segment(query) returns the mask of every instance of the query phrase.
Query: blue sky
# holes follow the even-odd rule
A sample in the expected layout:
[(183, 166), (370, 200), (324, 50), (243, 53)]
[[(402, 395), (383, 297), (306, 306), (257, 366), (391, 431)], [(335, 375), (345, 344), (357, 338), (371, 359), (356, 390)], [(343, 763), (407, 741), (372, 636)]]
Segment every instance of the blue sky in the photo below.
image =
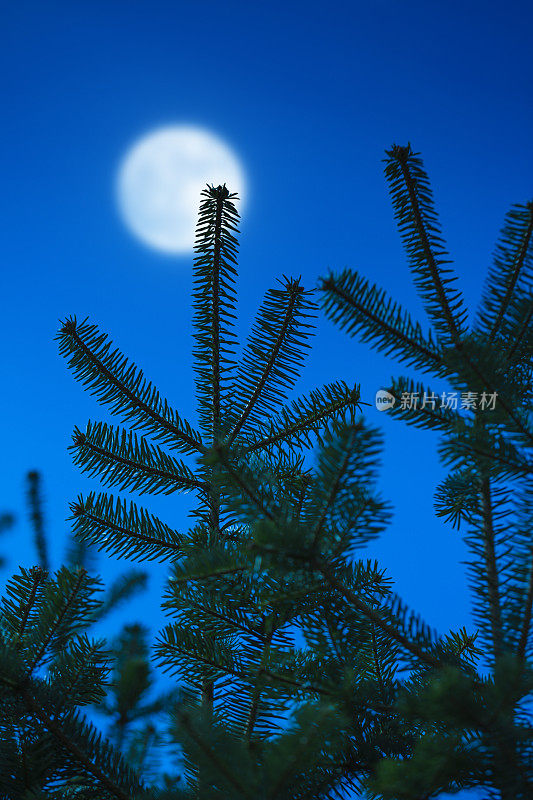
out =
[[(244, 335), (262, 295), (282, 273), (300, 275), (309, 288), (330, 268), (356, 267), (380, 284), (424, 321), (395, 227), (381, 165), (384, 148), (409, 141), (423, 156), (469, 307), (476, 307), (498, 229), (510, 204), (530, 198), (532, 181), (530, 29), (533, 15), (527, 2), (327, 2), (125, 2), (18, 2), (3, 6), (1, 191), (2, 249), (0, 360), (2, 365), (0, 508), (16, 512), (20, 524), (1, 544), (9, 550), (9, 570), (32, 561), (30, 531), (24, 516), (23, 479), (28, 468), (41, 469), (45, 478), (48, 525), (56, 564), (62, 555), (69, 500), (96, 485), (79, 475), (66, 450), (73, 427), (108, 415), (69, 375), (53, 340), (58, 318), (90, 315), (186, 415), (194, 419), (194, 390), (191, 367), (191, 257), (163, 257), (134, 240), (118, 217), (113, 190), (117, 166), (128, 147), (140, 136), (165, 123), (189, 123), (208, 128), (227, 142), (241, 158), (248, 176), (249, 191), (241, 238), (239, 311)], [(468, 597), (461, 560), (466, 556), (458, 535), (433, 517), (432, 494), (443, 473), (435, 455), (436, 437), (393, 422), (371, 408), (368, 419), (382, 426), (386, 438), (381, 488), (395, 506), (394, 524), (371, 550), (397, 579), (397, 590), (441, 630), (469, 623)], [(363, 398), (372, 401), (377, 387), (404, 370), (338, 331), (323, 318), (300, 390), (336, 378), (361, 382)], [(187, 526), (183, 503), (161, 498), (150, 505), (175, 527)], [(157, 579), (151, 597), (150, 622), (158, 623)], [(100, 560), (105, 575), (117, 567)], [(144, 600), (134, 613), (148, 615)]]

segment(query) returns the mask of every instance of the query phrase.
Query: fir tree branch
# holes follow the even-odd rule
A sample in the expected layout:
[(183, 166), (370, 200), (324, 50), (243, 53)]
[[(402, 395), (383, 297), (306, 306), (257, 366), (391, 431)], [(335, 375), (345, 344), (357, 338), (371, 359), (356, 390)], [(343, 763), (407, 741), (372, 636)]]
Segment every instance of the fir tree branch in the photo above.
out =
[(84, 568), (80, 568), (78, 572), (78, 576), (73, 586), (69, 596), (65, 599), (62, 608), (56, 616), (53, 623), (50, 627), (48, 633), (45, 637), (41, 645), (27, 669), (26, 678), (30, 677), (34, 670), (41, 660), (55, 633), (59, 628), (65, 616), (72, 606), (84, 585), (86, 579), (87, 573)]
[(304, 473), (302, 473), (301, 478), (302, 483), (300, 493), (298, 499), (295, 515), (295, 519), (297, 523), (299, 523), (307, 493), (309, 489), (312, 485), (311, 479)]
[[(208, 283), (210, 287), (210, 315), (211, 339), (210, 343), (211, 369), (211, 440), (214, 447), (221, 434), (221, 309), (221, 273), (225, 265), (222, 256), (223, 213), (225, 205), (231, 196), (225, 185), (207, 190), (206, 195), (215, 202), (214, 225), (211, 244), (213, 250), (211, 267)], [(218, 532), (220, 523), (219, 516), (220, 500), (212, 491), (208, 501), (210, 517), (214, 530)], [(202, 704), (212, 713), (214, 700), (214, 684), (210, 681), (204, 681), (202, 688)], [(202, 247), (202, 238), (200, 234), (200, 251), (208, 252), (208, 244), (205, 240)], [(201, 256), (198, 263), (198, 272), (201, 272)], [(197, 318), (197, 326), (201, 328), (201, 320)], [(210, 204), (207, 200), (207, 209)]]
[(214, 568), (210, 571), (203, 571), (200, 577), (196, 574), (189, 576), (185, 571), (181, 576), (171, 578), (172, 582), (176, 584), (185, 583), (186, 585), (189, 581), (202, 580), (208, 580), (215, 577), (222, 577), (244, 572), (249, 569), (249, 565), (236, 565), (238, 566)]
[(520, 631), (519, 643), (518, 644), (517, 655), (521, 662), (525, 662), (526, 651), (530, 632), (533, 613), (533, 546), (530, 550), (530, 564), (528, 578), (526, 599)]
[(508, 279), (506, 289), (489, 335), (489, 341), (493, 341), (496, 334), (502, 322), (506, 312), (510, 304), (513, 293), (524, 264), (533, 233), (533, 203), (529, 202), (526, 206), (528, 212), (528, 218), (527, 225), (523, 231), (510, 273)]
[(486, 460), (487, 463), (494, 462), (506, 468), (510, 474), (522, 476), (529, 476), (533, 471), (533, 466), (528, 463), (521, 463), (512, 460), (503, 455), (493, 447), (491, 448), (483, 448), (479, 442), (479, 437), (473, 440), (470, 438), (465, 441), (463, 437), (458, 436), (450, 441), (444, 441), (440, 448), (444, 460), (453, 463), (457, 463), (457, 454), (453, 451), (457, 450), (467, 455), (472, 454)]
[(70, 676), (67, 682), (62, 681), (61, 685), (62, 695), (62, 699), (55, 709), (54, 717), (56, 721), (61, 714), (71, 695), (75, 691), (77, 686), (84, 678), (91, 677), (90, 672), (91, 668), (99, 663), (103, 663), (104, 658), (102, 652), (102, 642), (96, 641), (92, 641), (83, 654), (83, 658), (78, 659), (78, 668)]
[(261, 694), (261, 689), (259, 685), (259, 681), (264, 670), (269, 657), (271, 643), (275, 628), (272, 624), (264, 642), (262, 651), (260, 664), (256, 676), (252, 699), (244, 733), (246, 741), (250, 742), (255, 724), (257, 720), (259, 705)]
[(298, 281), (287, 281), (286, 290), (288, 293), (288, 301), (284, 318), (280, 330), (271, 350), (261, 376), (240, 416), (235, 425), (228, 441), (228, 445), (231, 445), (248, 418), (266, 383), (272, 371), (277, 364), (277, 359), (283, 344), (289, 331), (298, 299), (302, 296), (303, 291)]
[(335, 652), (336, 657), (339, 663), (344, 665), (345, 661), (339, 649), (337, 644), (336, 637), (333, 631), (329, 614), (326, 608), (323, 611), (323, 616), (328, 632), (331, 644)]
[(533, 317), (533, 298), (530, 303), (529, 308), (519, 329), (515, 336), (515, 339), (511, 348), (508, 353), (508, 360), (512, 359), (516, 351), (519, 347), (524, 337), (531, 328), (531, 325)]
[[(363, 279), (355, 272), (347, 270), (339, 275), (331, 274), (321, 282), (321, 288), (325, 294), (324, 305), (326, 312), (330, 318), (351, 335), (357, 330), (363, 339), (369, 341), (378, 339), (387, 354), (394, 352), (402, 359), (413, 363), (420, 368), (432, 368), (439, 372), (443, 366), (442, 358), (432, 339), (424, 340), (419, 324), (413, 325), (407, 315), (399, 309), (398, 305), (387, 298), (384, 291), (375, 286), (370, 287), (367, 281)], [(348, 310), (352, 315), (347, 316)]]
[(249, 793), (247, 789), (229, 769), (223, 759), (219, 758), (213, 747), (209, 746), (195, 730), (188, 715), (182, 712), (179, 717), (181, 725), (183, 726), (192, 740), (203, 753), (212, 763), (217, 771), (245, 798), (250, 798), (250, 800), (254, 800), (254, 796)]
[(75, 521), (74, 526), (75, 533), (86, 541), (94, 544), (100, 549), (138, 559), (146, 558), (173, 559), (183, 556), (183, 536), (141, 508), (139, 510), (132, 502), (129, 507), (118, 497), (115, 504), (113, 496), (99, 495), (96, 498), (92, 492), (85, 498), (80, 496), (77, 502), (71, 504), (72, 517)]
[(277, 682), (294, 688), (302, 692), (313, 694), (322, 697), (332, 697), (334, 693), (323, 687), (305, 680), (301, 681), (280, 674), (265, 668), (262, 674)]
[[(157, 392), (148, 384), (142, 382), (143, 375), (132, 366), (127, 367), (127, 362), (116, 353), (109, 354), (109, 344), (104, 337), (98, 336), (96, 326), (88, 326), (85, 321), (79, 326), (75, 318), (70, 318), (64, 322), (58, 336), (60, 343), (60, 352), (66, 356), (70, 356), (69, 364), (75, 372), (101, 401), (114, 403), (114, 409), (123, 412), (128, 419), (137, 417), (141, 427), (149, 425), (151, 430), (163, 430), (168, 438), (184, 445), (189, 451), (205, 453), (206, 449), (199, 438), (195, 438), (189, 431), (182, 426), (178, 416), (162, 403)], [(168, 418), (169, 413), (174, 420)], [(166, 413), (161, 413), (162, 407)]]
[(498, 572), (496, 561), (492, 498), (489, 478), (484, 478), (481, 483), (481, 509), (483, 529), (483, 539), (485, 563), (493, 648), (495, 660), (502, 652), (502, 630), (501, 607)]
[[(412, 225), (412, 231), (418, 239), (420, 254), (429, 272), (432, 286), (436, 293), (438, 303), (446, 321), (449, 333), (454, 344), (458, 344), (461, 338), (460, 329), (464, 311), (456, 321), (450, 302), (454, 302), (457, 309), (461, 304), (457, 293), (449, 300), (433, 248), (440, 240), (427, 231), (436, 231), (436, 220), (431, 218), (435, 216), (430, 205), (430, 191), (426, 177), (422, 170), (420, 161), (412, 151), (410, 145), (403, 147), (395, 145), (390, 151), (386, 151), (388, 162), (386, 172), (391, 179), (393, 199), (400, 224), (405, 226), (410, 233), (408, 225)], [(407, 194), (406, 198), (402, 196), (396, 182), (397, 171), (394, 164), (399, 168)], [(416, 270), (423, 273), (416, 261), (417, 252), (414, 245), (404, 237), (404, 241), (408, 241), (408, 249), (412, 252)], [(406, 200), (408, 201), (411, 219), (406, 221)], [(421, 206), (421, 201), (426, 203), (427, 208), (425, 215), (430, 219), (425, 219)], [(421, 286), (427, 289), (425, 277), (421, 274)]]
[(110, 486), (120, 484), (121, 491), (129, 486), (133, 491), (170, 492), (193, 490), (207, 492), (210, 488), (210, 483), (203, 481), (199, 481), (185, 464), (163, 452), (160, 448), (152, 446), (142, 436), (139, 440), (135, 434), (100, 423), (95, 424), (88, 422), (85, 434), (76, 428), (73, 435), (74, 462), (86, 473), (99, 475), (104, 483)]
[(384, 702), (385, 698), (385, 695), (383, 678), (381, 673), (381, 669), (380, 665), (376, 638), (375, 631), (375, 626), (372, 620), (370, 624), (371, 634), (372, 649), (374, 660), (377, 680), (381, 697)]
[[(195, 328), (198, 348), (195, 354), (197, 359), (196, 369), (198, 376), (197, 384), (199, 389), (198, 395), (201, 405), (200, 418), (210, 429), (211, 443), (215, 446), (221, 434), (221, 362), (222, 350), (221, 313), (225, 302), (225, 311), (231, 313), (233, 302), (228, 278), (231, 271), (228, 261), (234, 260), (236, 241), (229, 232), (229, 228), (238, 217), (231, 201), (232, 196), (225, 185), (208, 187), (202, 194), (206, 199), (201, 207), (197, 235), (195, 272), (197, 282)], [(218, 532), (220, 524), (220, 501), (212, 490), (208, 499), (208, 508), (213, 529)], [(202, 704), (212, 713), (214, 699), (214, 685), (205, 680), (202, 687)]]
[[(402, 418), (408, 423), (420, 427), (436, 428), (454, 436), (453, 440), (462, 450), (476, 454), (506, 466), (514, 473), (530, 474), (532, 468), (529, 463), (521, 464), (506, 457), (493, 446), (486, 451), (482, 446), (483, 442), (479, 440), (479, 436), (475, 439), (470, 435), (473, 430), (472, 424), (456, 412), (448, 408), (435, 407), (431, 404), (420, 406), (401, 408), (401, 397), (403, 393), (431, 397), (433, 393), (421, 383), (417, 383), (406, 378), (394, 379), (387, 389), (399, 402), (388, 412), (393, 416)], [(445, 440), (441, 450), (448, 458), (453, 455), (452, 450), (448, 453), (447, 442), (451, 440)], [(484, 385), (488, 388), (487, 381), (476, 366), (477, 373), (481, 378)], [(524, 434), (529, 435), (527, 429), (522, 428)], [(499, 394), (498, 401), (504, 405)], [(468, 358), (462, 349), (461, 355)], [(472, 364), (469, 356), (468, 363)]]
[(27, 602), (20, 622), (20, 626), (16, 636), (15, 643), (20, 642), (24, 634), (28, 619), (36, 599), (37, 591), (47, 574), (39, 567), (35, 567), (30, 570), (32, 577), (32, 584), (29, 597)]
[(277, 419), (273, 421), (268, 429), (259, 428), (259, 436), (244, 446), (244, 453), (251, 453), (287, 443), (290, 447), (293, 437), (299, 443), (301, 438), (309, 442), (309, 433), (314, 432), (318, 437), (320, 429), (347, 411), (353, 412), (360, 404), (359, 400), (360, 396), (358, 385), (351, 389), (345, 384), (339, 383), (326, 386), (322, 391), (316, 390), (312, 392), (309, 398), (303, 398), (282, 409)]
[[(167, 654), (174, 654), (192, 659), (198, 664), (216, 671), (221, 676), (230, 676), (235, 679), (245, 682), (251, 686), (255, 685), (255, 674), (250, 672), (239, 662), (220, 659), (220, 653), (218, 660), (213, 649), (213, 642), (209, 641), (211, 652), (200, 649), (199, 645), (206, 643), (207, 639), (202, 642), (197, 633), (194, 634), (194, 640), (177, 639), (175, 626), (167, 626), (162, 633), (167, 637), (159, 639), (156, 649), (157, 658), (162, 659)], [(333, 693), (324, 687), (310, 681), (298, 679), (263, 667), (262, 674), (277, 683), (297, 689), (298, 691), (326, 697), (331, 697)], [(202, 687), (214, 685), (215, 678), (202, 679)]]
[(71, 737), (65, 734), (58, 721), (52, 719), (45, 710), (32, 696), (26, 688), (21, 688), (20, 691), (30, 711), (53, 737), (65, 748), (79, 765), (89, 774), (97, 780), (99, 784), (117, 800), (132, 800), (131, 793), (127, 793), (117, 785), (82, 751)]
[(240, 470), (234, 467), (228, 457), (225, 449), (217, 446), (215, 449), (216, 456), (220, 461), (224, 465), (225, 469), (235, 485), (239, 487), (242, 491), (263, 514), (269, 520), (274, 521), (273, 515), (254, 491), (252, 487), (248, 485), (242, 476)]
[(212, 324), (211, 328), (212, 340), (212, 410), (213, 416), (212, 441), (215, 445), (219, 435), (221, 418), (220, 395), (220, 311), (219, 307), (220, 291), (221, 245), (222, 219), (222, 212), (224, 200), (224, 195), (220, 192), (216, 198), (216, 209), (215, 213), (213, 265), (211, 290), (212, 316)]
[(277, 777), (267, 796), (267, 800), (276, 800), (276, 798), (286, 796), (286, 792), (283, 792), (284, 785), (290, 778), (295, 768), (300, 762), (304, 754), (322, 734), (321, 727), (319, 723), (331, 714), (331, 710), (328, 708), (319, 710), (318, 717), (315, 724), (306, 731), (305, 735), (300, 735), (297, 739), (297, 745), (293, 750), (292, 757), (285, 767)]
[(26, 790), (30, 788), (30, 773), (26, 751), (25, 743), (26, 741), (27, 729), (26, 724), (23, 723), (17, 733), (17, 739), (18, 751), (21, 755), (24, 778), (24, 787)]
[(218, 620), (227, 624), (228, 626), (238, 630), (242, 633), (255, 637), (262, 641), (266, 641), (266, 638), (254, 627), (248, 627), (244, 625), (237, 620), (227, 616), (206, 605), (201, 605), (190, 600), (188, 600), (187, 607), (193, 610), (199, 611)]
[[(467, 423), (454, 409), (436, 405), (436, 399), (432, 401), (431, 398), (435, 396), (431, 389), (420, 382), (416, 382), (404, 377), (392, 380), (392, 384), (387, 387), (387, 391), (392, 394), (397, 402), (388, 412), (418, 427), (435, 428), (447, 432), (454, 431), (458, 425), (463, 426)], [(405, 394), (412, 396), (419, 396), (422, 400), (422, 404), (415, 403), (414, 407), (402, 407), (402, 398)], [(423, 402), (425, 397), (428, 402)]]
[(533, 433), (525, 427), (519, 417), (517, 417), (512, 408), (502, 394), (498, 393), (491, 381), (490, 382), (477, 365), (470, 357), (463, 345), (459, 340), (455, 345), (456, 348), (470, 368), (473, 371), (489, 393), (497, 395), (497, 400), (508, 416), (514, 423), (518, 431), (533, 444)]
[(201, 194), (203, 198), (196, 233), (194, 275), (195, 282), (194, 297), (194, 337), (197, 345), (194, 350), (196, 379), (200, 424), (205, 436), (213, 443), (220, 438), (223, 406), (227, 396), (226, 375), (233, 367), (232, 355), (236, 344), (233, 328), (233, 321), (235, 314), (235, 293), (234, 284), (237, 242), (231, 231), (237, 232), (238, 213), (232, 201), (237, 197), (224, 186), (208, 186)]
[(378, 627), (395, 641), (406, 651), (427, 666), (431, 668), (439, 667), (441, 663), (436, 657), (420, 648), (416, 643), (412, 642), (400, 632), (396, 630), (393, 626), (381, 618), (378, 612), (355, 595), (350, 589), (337, 579), (327, 564), (316, 562), (314, 565), (317, 570), (320, 571), (331, 587), (335, 589), (346, 598), (346, 600)]
[(352, 450), (356, 436), (356, 428), (351, 428), (349, 432), (347, 441), (342, 444), (344, 451), (343, 461), (339, 466), (333, 482), (329, 488), (328, 494), (324, 501), (318, 518), (312, 534), (312, 549), (315, 549), (328, 512), (334, 503), (341, 485), (342, 480), (349, 464), (352, 454)]

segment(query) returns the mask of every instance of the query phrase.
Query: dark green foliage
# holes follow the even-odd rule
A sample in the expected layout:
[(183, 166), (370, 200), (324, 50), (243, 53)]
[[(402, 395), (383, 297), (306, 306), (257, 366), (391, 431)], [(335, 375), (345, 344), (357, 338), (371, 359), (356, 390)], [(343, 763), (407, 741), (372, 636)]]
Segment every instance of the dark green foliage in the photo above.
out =
[[(414, 670), (420, 680), (442, 664), (470, 666), (476, 647), (467, 632), (438, 637), (390, 593), (390, 582), (374, 563), (357, 559), (360, 549), (386, 527), (390, 511), (374, 489), (381, 438), (357, 418), (359, 390), (337, 382), (292, 401), (287, 397), (300, 374), (316, 314), (314, 296), (291, 277), (267, 294), (240, 359), (234, 334), (237, 213), (227, 187), (209, 187), (203, 194), (196, 246), (194, 312), (198, 430), (179, 415), (93, 325), (67, 320), (59, 335), (60, 347), (75, 372), (95, 395), (145, 436), (97, 422), (74, 434), (75, 463), (111, 486), (148, 493), (194, 492), (197, 499), (192, 530), (180, 532), (126, 499), (91, 494), (72, 505), (76, 535), (102, 550), (137, 560), (160, 558), (172, 567), (163, 606), (170, 620), (156, 641), (155, 656), (163, 670), (186, 683), (179, 703), (173, 707), (171, 735), (180, 747), (189, 797), (333, 798), (361, 786), (385, 755), (410, 755), (415, 739), (394, 706), (404, 670)], [(418, 359), (418, 348), (437, 353), (438, 346), (406, 322), (401, 323), (413, 344), (408, 357)], [(144, 696), (145, 660), (127, 662), (136, 677), (128, 684), (136, 700)], [(197, 457), (187, 465), (164, 451), (164, 445)], [(117, 720), (124, 698), (119, 681), (115, 684)], [(317, 441), (320, 447), (313, 465), (305, 453)]]
[(105, 474), (104, 483), (110, 486), (119, 486), (120, 490), (128, 489), (138, 492), (162, 493), (169, 494), (177, 491), (206, 490), (206, 485), (198, 482), (185, 464), (151, 445), (143, 438), (124, 430), (114, 429), (104, 423), (94, 424), (89, 423), (85, 433), (75, 430), (73, 447), (75, 463), (80, 464), (82, 470), (92, 475)]
[(65, 787), (65, 797), (74, 796), (68, 789), (70, 782), (82, 777), (87, 786), (98, 786), (100, 797), (128, 798), (139, 785), (118, 754), (113, 752), (94, 728), (81, 718), (77, 708), (100, 699), (107, 666), (101, 642), (89, 640), (82, 632), (94, 613), (97, 603), (95, 592), (99, 585), (82, 569), (72, 572), (63, 567), (51, 580), (41, 568), (22, 571), (9, 582), (1, 610), (0, 641), (0, 683), (2, 716), (0, 722), (4, 752), (0, 796), (7, 798), (30, 797), (33, 790), (45, 790), (60, 781)]
[[(172, 565), (163, 607), (171, 619), (158, 638), (155, 655), (164, 670), (186, 682), (188, 688), (173, 712), (175, 741), (180, 745), (190, 794), (210, 797), (325, 796), (359, 784), (384, 749), (397, 753), (402, 743), (391, 744), (390, 730), (401, 731), (401, 723), (385, 715), (395, 695), (396, 654), (407, 643), (407, 658), (423, 658), (423, 649), (400, 634), (396, 646), (387, 634), (396, 624), (395, 612), (384, 604), (390, 586), (375, 564), (353, 560), (356, 552), (385, 527), (389, 511), (374, 489), (380, 439), (358, 419), (358, 390), (337, 382), (292, 402), (287, 398), (301, 371), (316, 309), (312, 293), (304, 290), (298, 279), (286, 278), (266, 296), (240, 360), (234, 333), (236, 230), (237, 216), (232, 197), (224, 186), (205, 190), (200, 213), (195, 271), (195, 353), (199, 430), (183, 419), (93, 325), (68, 320), (59, 335), (61, 349), (82, 381), (144, 436), (96, 422), (75, 433), (73, 450), (76, 463), (111, 486), (150, 493), (192, 490), (197, 498), (196, 523), (189, 532), (179, 532), (125, 498), (91, 494), (72, 505), (76, 535), (102, 550), (135, 559), (160, 558)], [(143, 696), (146, 661), (126, 660), (135, 678), (127, 683), (138, 700)], [(202, 456), (188, 465), (162, 449), (163, 445)], [(305, 462), (306, 448), (316, 440), (322, 445), (314, 468)], [(121, 720), (121, 681), (115, 683), (116, 707), (105, 706)], [(379, 697), (379, 719), (372, 707), (372, 696)]]
[(389, 184), (393, 206), (399, 229), (411, 268), (414, 280), (429, 316), (442, 343), (456, 343), (462, 335), (467, 313), (460, 293), (455, 286), (455, 278), (447, 265), (451, 263), (445, 248), (433, 202), (432, 191), (419, 154), (413, 153), (410, 147), (395, 146), (386, 152), (385, 173)]
[[(108, 593), (106, 600), (101, 603), (101, 585), (82, 568), (72, 571), (63, 567), (52, 579), (40, 567), (22, 571), (8, 583), (0, 615), (0, 723), (2, 770), (0, 781), (0, 797), (12, 800), (36, 796), (51, 797), (56, 787), (61, 786), (61, 797), (131, 798), (145, 796), (142, 783), (130, 766), (145, 766), (160, 735), (153, 724), (153, 719), (174, 697), (168, 696), (151, 699), (141, 705), (152, 684), (144, 631), (138, 626), (125, 627), (120, 640), (124, 644), (109, 651), (103, 640), (89, 638), (86, 631), (116, 604), (131, 595), (140, 581), (140, 574), (121, 577)], [(121, 733), (113, 746), (79, 709), (95, 705), (112, 718), (111, 739), (118, 729)], [(136, 726), (125, 747), (124, 735), (131, 722)], [(141, 737), (148, 731), (150, 735), (141, 748)], [(126, 647), (130, 639), (135, 646)]]
[(515, 205), (507, 215), (494, 255), (494, 265), (490, 271), (485, 289), (482, 306), (479, 310), (477, 324), (480, 330), (493, 341), (497, 341), (499, 336), (515, 340), (512, 345), (513, 357), (522, 352), (527, 360), (531, 345), (531, 306), (524, 291), (532, 288), (531, 261), (531, 241), (533, 233), (533, 202)]
[(379, 795), (388, 798), (434, 797), (436, 792), (478, 785), (486, 786), (487, 796), (509, 800), (533, 796), (531, 693), (533, 580), (532, 513), (532, 404), (533, 204), (516, 205), (509, 213), (497, 245), (482, 302), (472, 327), (468, 329), (464, 303), (450, 271), (427, 179), (420, 158), (407, 147), (394, 147), (387, 152), (386, 171), (397, 219), (415, 281), (434, 329), (423, 336), (421, 327), (357, 273), (349, 270), (322, 280), (324, 306), (328, 315), (349, 332), (449, 384), (443, 402), (425, 385), (404, 377), (392, 379), (388, 390), (397, 400), (389, 413), (413, 425), (438, 431), (442, 437), (439, 448), (443, 461), (453, 469), (435, 493), (436, 513), (464, 530), (470, 554), (468, 572), (473, 598), (473, 615), (477, 630), (473, 666), (489, 668), (489, 678), (450, 669), (436, 676), (401, 707), (422, 729), (411, 759), (383, 762), (372, 785)]
[[(180, 683), (179, 693), (154, 698), (149, 691), (152, 676), (146, 630), (139, 626), (126, 627), (111, 647), (111, 685), (103, 697), (103, 664), (83, 630), (98, 617), (85, 573), (63, 571), (53, 585), (40, 572), (23, 574), (12, 586), (5, 606), (4, 714), (5, 750), (0, 755), (8, 766), (6, 797), (24, 797), (18, 762), (21, 725), (35, 726), (26, 740), (35, 796), (159, 798), (163, 800), (314, 800), (355, 796), (411, 800), (434, 797), (441, 791), (484, 785), (488, 797), (522, 800), (532, 796), (531, 678), (533, 581), (530, 500), (528, 496), (531, 372), (527, 345), (528, 227), (520, 215), (503, 238), (481, 327), (467, 333), (465, 307), (451, 274), (421, 160), (406, 147), (388, 152), (386, 172), (414, 277), (435, 330), (428, 334), (381, 291), (349, 272), (322, 281), (326, 310), (344, 327), (420, 369), (447, 380), (457, 392), (498, 392), (497, 410), (461, 413), (453, 408), (402, 408), (402, 393), (430, 391), (403, 378), (389, 388), (399, 398), (393, 413), (411, 423), (440, 431), (443, 455), (454, 471), (437, 492), (437, 513), (468, 530), (477, 631), (435, 632), (391, 590), (391, 581), (376, 564), (362, 557), (361, 549), (385, 529), (391, 511), (375, 489), (381, 437), (359, 418), (359, 390), (337, 382), (292, 401), (288, 397), (300, 374), (317, 310), (313, 294), (289, 277), (267, 295), (240, 358), (235, 333), (237, 214), (233, 196), (224, 185), (204, 190), (196, 243), (194, 313), (197, 426), (186, 421), (92, 323), (67, 319), (58, 335), (60, 349), (80, 381), (128, 427), (93, 422), (74, 434), (74, 462), (107, 485), (146, 494), (188, 492), (195, 496), (191, 529), (179, 531), (127, 498), (91, 493), (71, 505), (76, 536), (98, 550), (135, 560), (158, 559), (168, 564), (169, 576), (162, 607), (168, 619), (152, 650), (156, 665)], [(51, 693), (60, 672), (69, 686), (81, 653), (85, 653), (86, 695), (73, 694), (56, 719), (34, 708), (16, 671), (23, 665), (43, 666), (31, 680)], [(84, 721), (76, 707), (95, 700), (111, 723), (110, 738), (126, 752), (126, 761)], [(169, 774), (158, 774), (151, 747), (162, 739), (153, 719), (168, 711)], [(117, 602), (143, 579), (133, 572), (108, 593), (108, 603)], [(59, 611), (80, 582), (79, 611)], [(495, 353), (492, 338), (505, 333), (507, 345)], [(524, 254), (510, 252), (519, 240)]]
[(91, 493), (85, 498), (80, 497), (71, 507), (73, 514), (75, 532), (80, 538), (112, 554), (121, 554), (137, 560), (178, 558), (183, 553), (183, 537), (178, 533), (143, 509), (139, 509), (135, 504), (101, 494), (97, 496)]
[(64, 323), (59, 336), (60, 352), (68, 358), (68, 362), (76, 377), (103, 403), (109, 404), (114, 412), (138, 429), (149, 433), (172, 449), (193, 452), (200, 450), (197, 436), (187, 423), (182, 421), (161, 397), (157, 391), (144, 377), (143, 373), (128, 363), (118, 350), (111, 350), (111, 344), (104, 335), (100, 334), (95, 326), (83, 321), (80, 325), (75, 319), (69, 319)]
[(138, 624), (125, 626), (112, 645), (113, 666), (109, 690), (97, 709), (110, 721), (108, 733), (115, 746), (126, 754), (127, 762), (147, 775), (157, 767), (156, 753), (161, 743), (161, 734), (154, 722), (154, 716), (169, 712), (179, 702), (176, 691), (153, 696), (154, 675), (150, 665), (148, 648), (149, 630)]
[[(121, 748), (131, 766), (145, 765), (152, 760), (154, 747), (162, 737), (153, 722), (166, 697), (152, 700), (140, 708), (134, 696), (126, 707), (127, 715), (142, 721), (128, 741), (129, 747), (110, 748), (98, 729), (80, 714), (80, 710), (94, 717), (93, 708), (105, 709), (113, 695), (115, 678), (125, 686), (135, 677), (119, 659), (118, 652), (108, 648), (102, 639), (90, 637), (90, 629), (147, 585), (147, 574), (138, 570), (131, 570), (118, 576), (105, 592), (98, 581), (90, 578), (84, 566), (94, 560), (84, 544), (75, 543), (66, 550), (70, 569), (64, 567), (51, 579), (42, 566), (22, 571), (9, 582), (0, 612), (0, 715), (1, 761), (0, 798), (67, 797), (126, 797), (129, 785), (140, 785), (120, 755)], [(29, 516), (35, 535), (35, 548), (40, 560), (48, 564), (46, 527), (44, 521), (40, 473), (33, 471), (27, 475)], [(147, 648), (145, 644), (139, 658), (147, 678), (146, 691), (151, 691), (153, 681), (148, 663)], [(110, 792), (102, 795), (107, 780)], [(112, 781), (116, 775), (121, 776), (117, 786)]]
[[(419, 323), (414, 323), (408, 313), (382, 289), (372, 284), (357, 273), (347, 270), (334, 278), (330, 276), (323, 281), (323, 287), (326, 291), (327, 310), (331, 318), (350, 335), (359, 334), (363, 340), (377, 345), (387, 354), (391, 354), (413, 366), (422, 369), (440, 368), (441, 364), (437, 346), (430, 333), (425, 337)], [(335, 286), (330, 299), (329, 292)], [(350, 313), (345, 313), (349, 307)]]

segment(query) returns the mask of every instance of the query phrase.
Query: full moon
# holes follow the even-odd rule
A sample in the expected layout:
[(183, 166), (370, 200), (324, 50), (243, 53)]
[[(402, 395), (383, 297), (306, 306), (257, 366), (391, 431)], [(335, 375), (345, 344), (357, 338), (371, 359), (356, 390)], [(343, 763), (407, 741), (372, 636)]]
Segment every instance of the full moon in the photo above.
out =
[(225, 184), (231, 192), (238, 192), (240, 212), (245, 188), (244, 170), (235, 154), (221, 139), (204, 129), (192, 126), (176, 125), (159, 128), (137, 141), (125, 155), (118, 172), (117, 191), (119, 209), (126, 226), (146, 245), (169, 254), (185, 254), (193, 250), (197, 217), (201, 199), (200, 194), (207, 184)]

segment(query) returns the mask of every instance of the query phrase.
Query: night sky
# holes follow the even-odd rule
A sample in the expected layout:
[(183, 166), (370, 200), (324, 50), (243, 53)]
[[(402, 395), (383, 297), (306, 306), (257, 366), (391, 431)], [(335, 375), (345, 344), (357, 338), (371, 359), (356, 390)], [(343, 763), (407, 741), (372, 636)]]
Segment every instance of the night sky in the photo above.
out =
[[(305, 2), (85, 2), (20, 2), (2, 3), (2, 128), (0, 209), (2, 244), (0, 360), (2, 365), (0, 510), (14, 511), (19, 523), (0, 543), (10, 571), (36, 561), (24, 501), (24, 475), (30, 468), (43, 471), (47, 524), (54, 564), (61, 564), (68, 529), (68, 502), (99, 484), (80, 475), (67, 450), (74, 426), (111, 418), (71, 377), (53, 339), (60, 319), (72, 314), (97, 322), (192, 423), (195, 418), (191, 349), (192, 256), (167, 256), (143, 246), (126, 230), (116, 209), (115, 182), (120, 159), (135, 140), (161, 125), (186, 123), (206, 128), (227, 143), (241, 160), (249, 183), (240, 245), (239, 328), (244, 338), (263, 293), (283, 274), (300, 276), (309, 289), (331, 268), (355, 267), (387, 290), (426, 325), (396, 229), (383, 172), (383, 149), (408, 142), (423, 155), (446, 237), (469, 308), (475, 310), (498, 231), (509, 206), (532, 196), (531, 5), (525, 2)], [(394, 521), (382, 539), (368, 548), (396, 579), (396, 590), (441, 631), (469, 624), (469, 600), (462, 562), (466, 552), (458, 534), (433, 516), (433, 491), (445, 473), (436, 456), (437, 437), (391, 420), (371, 406), (366, 418), (384, 430), (385, 442), (380, 487), (395, 507)], [(296, 393), (334, 379), (360, 382), (363, 400), (373, 404), (376, 390), (394, 374), (415, 374), (345, 335), (320, 316), (315, 345)], [(159, 589), (164, 570), (152, 566), (151, 592), (110, 622), (134, 618), (160, 627)], [(187, 529), (186, 501), (162, 497), (142, 501), (175, 528)], [(108, 578), (121, 565), (100, 556), (99, 569)]]

